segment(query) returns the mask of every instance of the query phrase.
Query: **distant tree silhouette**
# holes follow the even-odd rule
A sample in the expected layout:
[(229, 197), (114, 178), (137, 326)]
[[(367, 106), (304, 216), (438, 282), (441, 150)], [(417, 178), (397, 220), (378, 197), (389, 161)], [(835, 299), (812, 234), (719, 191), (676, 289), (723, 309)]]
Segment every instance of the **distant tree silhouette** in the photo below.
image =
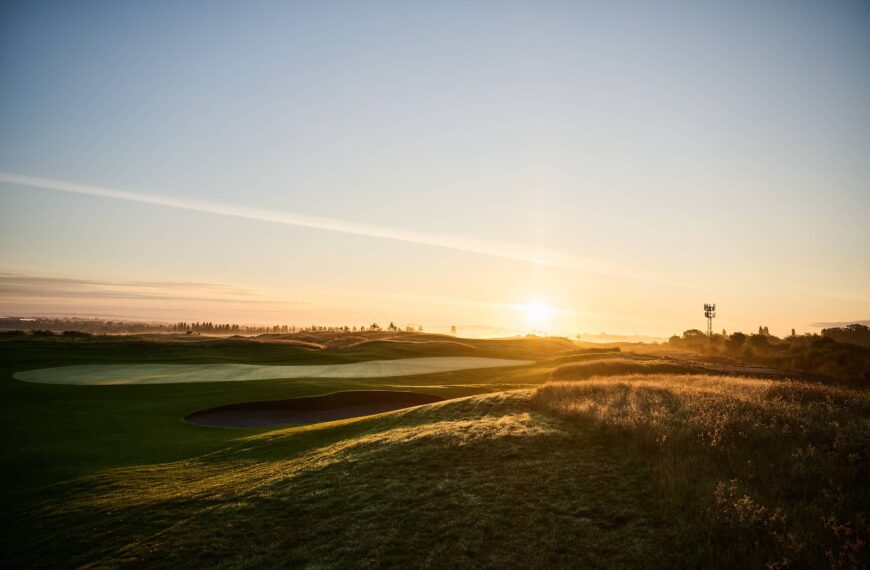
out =
[(756, 350), (763, 349), (767, 348), (770, 344), (768, 336), (762, 333), (763, 334), (753, 335), (749, 337), (749, 344), (752, 348)]
[(746, 340), (746, 335), (740, 332), (735, 332), (730, 336), (726, 342), (727, 349), (734, 352), (738, 352), (744, 345)]
[(683, 336), (683, 340), (695, 340), (706, 339), (707, 335), (704, 332), (697, 329), (692, 329), (684, 331)]
[(870, 347), (870, 327), (858, 323), (854, 323), (843, 327), (826, 328), (821, 331), (822, 336), (828, 338), (836, 340), (840, 342), (866, 347)]

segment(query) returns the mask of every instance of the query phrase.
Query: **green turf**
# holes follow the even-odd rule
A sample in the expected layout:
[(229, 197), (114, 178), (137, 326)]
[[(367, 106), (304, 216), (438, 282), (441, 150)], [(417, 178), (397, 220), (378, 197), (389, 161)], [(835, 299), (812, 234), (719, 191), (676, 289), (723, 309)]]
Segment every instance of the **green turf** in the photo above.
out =
[(377, 378), (431, 374), (454, 371), (529, 365), (536, 362), (525, 360), (438, 356), (438, 357), (396, 359), (340, 364), (297, 365), (270, 365), (226, 363), (188, 364), (98, 364), (66, 366), (36, 369), (15, 373), (14, 378), (27, 382), (48, 384), (77, 385), (162, 384), (228, 382), (308, 378)]
[[(215, 450), (237, 438), (269, 428), (232, 430), (189, 425), (180, 420), (189, 413), (208, 407), (257, 400), (280, 399), (321, 394), (350, 389), (413, 389), (447, 398), (538, 383), (547, 375), (550, 366), (486, 369), (413, 376), (364, 379), (301, 379), (166, 385), (68, 386), (24, 383), (11, 378), (16, 371), (64, 365), (112, 363), (164, 363), (187, 364), (225, 362), (256, 364), (328, 364), (427, 356), (469, 356), (468, 349), (461, 345), (431, 343), (417, 345), (381, 342), (343, 349), (314, 350), (286, 344), (231, 340), (144, 341), (133, 337), (96, 337), (88, 339), (29, 338), (0, 341), (0, 426), (8, 437), (0, 453), (3, 464), (14, 468), (4, 470), (1, 496), (5, 502), (32, 488), (109, 468), (178, 460)], [(503, 357), (507, 351), (491, 348), (491, 343), (482, 345), (474, 356)], [(509, 354), (548, 356), (547, 350), (516, 350), (518, 344), (510, 341)]]

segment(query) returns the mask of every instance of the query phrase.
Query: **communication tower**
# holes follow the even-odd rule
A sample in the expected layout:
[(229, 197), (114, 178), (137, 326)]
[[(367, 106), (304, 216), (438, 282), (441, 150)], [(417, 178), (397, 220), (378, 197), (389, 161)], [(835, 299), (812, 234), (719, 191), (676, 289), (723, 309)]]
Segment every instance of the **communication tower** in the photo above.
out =
[(716, 304), (704, 304), (704, 314), (707, 320), (707, 336), (712, 338), (712, 319), (716, 317)]

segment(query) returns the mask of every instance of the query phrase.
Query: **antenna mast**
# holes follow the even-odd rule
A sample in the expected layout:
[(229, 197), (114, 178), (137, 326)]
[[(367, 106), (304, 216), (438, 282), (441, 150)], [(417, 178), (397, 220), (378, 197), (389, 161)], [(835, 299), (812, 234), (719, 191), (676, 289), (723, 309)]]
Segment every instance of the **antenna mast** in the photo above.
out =
[(716, 304), (704, 304), (704, 314), (707, 320), (707, 334), (708, 338), (712, 338), (712, 319), (716, 317), (716, 313), (715, 312), (716, 308)]

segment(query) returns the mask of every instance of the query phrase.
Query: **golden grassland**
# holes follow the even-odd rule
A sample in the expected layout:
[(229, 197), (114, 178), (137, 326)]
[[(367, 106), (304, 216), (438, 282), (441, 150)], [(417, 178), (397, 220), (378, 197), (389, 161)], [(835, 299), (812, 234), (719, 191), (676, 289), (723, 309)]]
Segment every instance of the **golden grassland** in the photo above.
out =
[(630, 447), (637, 459), (648, 466), (672, 513), (678, 513), (687, 530), (703, 539), (703, 558), (724, 567), (816, 567), (857, 568), (866, 565), (867, 548), (868, 464), (870, 448), (870, 397), (866, 392), (808, 383), (708, 376), (656, 374), (594, 378), (583, 382), (553, 381), (537, 389), (533, 398), (535, 404)]

